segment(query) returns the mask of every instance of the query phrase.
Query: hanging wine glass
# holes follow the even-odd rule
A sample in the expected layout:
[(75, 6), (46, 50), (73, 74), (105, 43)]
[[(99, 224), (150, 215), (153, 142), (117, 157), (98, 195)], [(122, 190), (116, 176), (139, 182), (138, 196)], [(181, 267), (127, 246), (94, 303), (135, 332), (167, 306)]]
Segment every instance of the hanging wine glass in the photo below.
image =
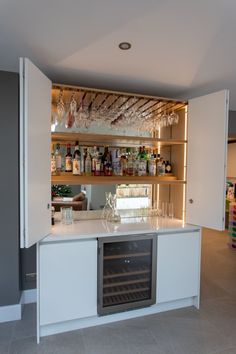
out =
[(60, 124), (63, 120), (65, 113), (65, 105), (63, 99), (63, 92), (61, 89), (59, 95), (56, 109), (57, 113), (55, 119), (56, 125)]
[(66, 117), (65, 126), (67, 129), (72, 128), (73, 125), (75, 121), (75, 116), (77, 113), (76, 111), (77, 107), (77, 103), (74, 96), (75, 96), (75, 93), (73, 93), (71, 97), (71, 100), (69, 105), (69, 109)]
[(89, 112), (88, 107), (86, 107), (83, 100), (83, 96), (81, 96), (81, 101), (79, 106), (77, 109), (77, 113), (75, 117), (75, 124), (76, 128), (85, 128), (87, 129), (89, 125)]
[(167, 113), (166, 114), (166, 109), (162, 115), (161, 114), (160, 121), (161, 127), (166, 127), (168, 124), (168, 117), (169, 117)]
[(179, 119), (179, 115), (175, 112), (173, 111), (175, 110), (173, 110), (169, 117), (170, 117), (171, 123), (172, 124), (178, 124)]

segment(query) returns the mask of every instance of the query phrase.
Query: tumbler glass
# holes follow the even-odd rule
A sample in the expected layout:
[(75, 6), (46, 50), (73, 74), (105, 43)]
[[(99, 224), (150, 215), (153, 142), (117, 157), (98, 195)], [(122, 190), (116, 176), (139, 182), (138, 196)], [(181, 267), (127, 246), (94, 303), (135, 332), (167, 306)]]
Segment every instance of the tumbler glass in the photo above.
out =
[(170, 202), (168, 205), (168, 214), (169, 218), (172, 218), (173, 220), (174, 216), (174, 207), (173, 202)]
[(168, 215), (168, 202), (162, 202), (162, 217), (167, 217)]
[(61, 219), (62, 223), (68, 225), (73, 223), (73, 212), (72, 207), (61, 207)]

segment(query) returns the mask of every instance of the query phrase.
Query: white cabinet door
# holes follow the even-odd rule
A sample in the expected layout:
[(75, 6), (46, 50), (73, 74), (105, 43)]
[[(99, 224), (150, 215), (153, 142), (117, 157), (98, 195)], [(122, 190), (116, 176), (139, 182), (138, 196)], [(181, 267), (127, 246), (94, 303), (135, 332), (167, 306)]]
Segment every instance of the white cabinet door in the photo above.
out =
[(188, 124), (188, 141), (187, 164), (187, 185), (186, 208), (186, 220), (188, 223), (220, 230), (224, 230), (225, 203), (227, 143), (228, 125), (228, 91), (224, 90), (216, 93), (193, 99), (189, 101)]
[(157, 303), (166, 302), (195, 296), (199, 296), (200, 268), (200, 256), (201, 252), (200, 247), (200, 232), (186, 232), (188, 233), (174, 234), (158, 235), (157, 264)]
[(50, 133), (51, 111), (51, 81), (36, 67), (26, 58), (21, 58), (20, 61), (20, 181), (21, 203), (20, 207), (21, 223), (21, 247), (29, 247), (37, 242), (44, 237), (50, 232), (51, 225), (51, 214), (50, 205), (51, 201), (50, 168), (50, 141), (51, 137)]
[(43, 244), (39, 246), (39, 311), (40, 325), (50, 324), (97, 315), (97, 240), (89, 240), (87, 241), (81, 241), (57, 243)]

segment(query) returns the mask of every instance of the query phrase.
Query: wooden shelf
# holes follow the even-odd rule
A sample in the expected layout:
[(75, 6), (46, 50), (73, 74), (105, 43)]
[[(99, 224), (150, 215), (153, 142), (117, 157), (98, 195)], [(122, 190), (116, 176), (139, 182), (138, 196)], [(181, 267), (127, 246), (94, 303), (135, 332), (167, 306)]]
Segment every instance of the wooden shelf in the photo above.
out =
[(115, 286), (123, 286), (128, 284), (129, 285), (135, 284), (146, 283), (150, 281), (150, 279), (149, 277), (145, 277), (145, 278), (134, 279), (134, 280), (127, 279), (123, 281), (113, 281), (110, 283), (104, 283), (103, 286), (104, 290), (106, 288), (111, 288)]
[(126, 136), (116, 135), (90, 134), (76, 133), (55, 133), (57, 132), (51, 134), (53, 143), (58, 143), (62, 144), (73, 143), (78, 140), (80, 145), (91, 146), (97, 145), (98, 146), (103, 146), (105, 145), (121, 147), (135, 147), (144, 146), (153, 147), (157, 148), (160, 144), (162, 146), (181, 145), (187, 143), (187, 140), (166, 139), (162, 139), (147, 137)]
[(145, 269), (137, 269), (132, 271), (128, 271), (125, 269), (124, 268), (122, 272), (114, 273), (104, 273), (103, 279), (111, 279), (119, 277), (124, 277), (138, 275), (148, 274), (150, 273), (150, 269), (148, 268)]
[(149, 184), (184, 184), (187, 182), (183, 180), (179, 180), (174, 176), (83, 176), (77, 176), (70, 173), (63, 173), (59, 175), (51, 177), (51, 183), (54, 184), (70, 185), (93, 184)]
[(141, 252), (139, 253), (120, 254), (110, 255), (104, 256), (104, 258), (102, 259), (106, 260), (110, 260), (126, 258), (134, 258), (139, 257), (150, 256), (150, 252)]
[(108, 292), (103, 294), (103, 298), (114, 296), (121, 295), (130, 294), (135, 293), (135, 294), (146, 291), (150, 291), (150, 287), (140, 287), (142, 288), (131, 289), (127, 289)]

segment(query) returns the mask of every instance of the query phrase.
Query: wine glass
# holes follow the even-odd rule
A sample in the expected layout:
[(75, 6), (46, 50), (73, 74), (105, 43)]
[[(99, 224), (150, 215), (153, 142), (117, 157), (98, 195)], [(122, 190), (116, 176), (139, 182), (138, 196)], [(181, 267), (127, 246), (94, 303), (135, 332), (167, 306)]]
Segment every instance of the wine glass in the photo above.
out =
[(160, 119), (161, 127), (164, 127), (168, 126), (168, 122), (169, 116), (166, 112), (166, 109), (162, 115), (161, 115)]
[(69, 109), (66, 116), (65, 126), (67, 129), (72, 127), (75, 121), (75, 115), (77, 114), (76, 111), (77, 107), (77, 103), (74, 96), (76, 94), (74, 93), (73, 92), (69, 106)]
[(174, 113), (174, 109), (170, 115), (169, 116), (169, 120), (170, 118), (171, 125), (176, 124), (178, 124), (179, 119), (179, 115), (175, 112)]
[(56, 110), (57, 108), (57, 114), (59, 124), (63, 120), (65, 113), (65, 105), (63, 99), (63, 91), (61, 90), (59, 94), (57, 105)]

